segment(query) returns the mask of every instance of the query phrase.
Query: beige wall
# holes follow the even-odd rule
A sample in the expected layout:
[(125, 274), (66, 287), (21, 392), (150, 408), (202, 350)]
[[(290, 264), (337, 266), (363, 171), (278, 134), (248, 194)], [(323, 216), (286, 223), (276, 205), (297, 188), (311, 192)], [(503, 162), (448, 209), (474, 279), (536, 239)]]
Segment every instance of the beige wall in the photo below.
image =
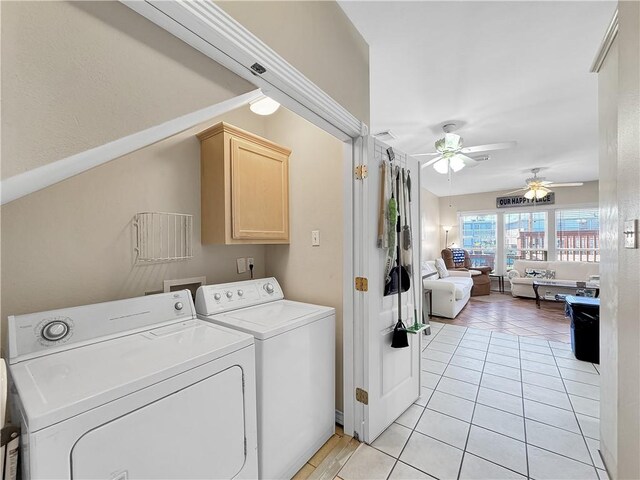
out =
[(628, 479), (640, 479), (640, 362), (640, 324), (637, 317), (640, 307), (640, 250), (623, 248), (623, 221), (640, 218), (640, 46), (640, 2), (622, 1), (618, 3), (619, 21), (618, 45), (609, 54), (599, 79), (600, 88), (601, 148), (600, 166), (606, 182), (601, 189), (602, 212), (606, 219), (602, 232), (607, 236), (607, 243), (602, 245), (602, 283), (609, 286), (601, 292), (601, 341), (602, 349), (601, 446), (607, 466), (613, 478)]
[(440, 256), (440, 224), (441, 226), (440, 217), (439, 198), (424, 188), (421, 188), (421, 195), (420, 208), (422, 233), (421, 237), (422, 245), (422, 261), (432, 260)]
[[(294, 149), (291, 170), (291, 196), (292, 244), (288, 247), (269, 247), (268, 256), (264, 246), (203, 246), (199, 244), (199, 147), (192, 130), (121, 158), (2, 207), (2, 302), (0, 312), (4, 334), (7, 315), (134, 296), (160, 289), (164, 279), (205, 274), (209, 283), (244, 279), (235, 273), (235, 257), (254, 256), (257, 275), (263, 275), (268, 263), (270, 274), (278, 276), (290, 298), (330, 305), (337, 308), (337, 407), (342, 409), (342, 143), (284, 110), (268, 120), (235, 112), (222, 118), (243, 128), (268, 136), (267, 131)], [(6, 2), (2, 3), (2, 178), (7, 178), (252, 90), (252, 86), (118, 2)], [(239, 2), (222, 6), (357, 117), (369, 123), (369, 81), (368, 46), (335, 2)], [(153, 210), (194, 214), (194, 258), (188, 261), (146, 266), (133, 266), (131, 219), (136, 212)], [(310, 249), (310, 229), (321, 229), (321, 246)]]
[(252, 90), (253, 86), (118, 2), (113, 1), (61, 2), (27, 2), (2, 1), (2, 43), (2, 178), (6, 178), (86, 150)]
[[(2, 252), (1, 328), (5, 332), (7, 315), (25, 313), (142, 295), (146, 292), (161, 290), (165, 279), (206, 275), (208, 283), (214, 283), (247, 279), (249, 274), (237, 275), (235, 257), (254, 256), (256, 263), (256, 275), (263, 276), (265, 269), (265, 246), (201, 246), (200, 238), (200, 148), (195, 133), (220, 120), (214, 119), (206, 125), (178, 135), (5, 205), (1, 209)], [(134, 265), (132, 218), (136, 212), (159, 211), (194, 214), (193, 260), (138, 266)], [(259, 134), (265, 134), (265, 118), (252, 114), (246, 107), (224, 115), (224, 120)]]
[[(444, 197), (440, 197), (440, 225), (450, 225), (455, 227), (448, 233), (448, 244), (454, 242), (459, 244), (458, 212), (496, 211), (496, 197), (505, 195), (503, 191)], [(568, 205), (592, 204), (597, 205), (598, 201), (598, 181), (586, 182), (582, 187), (562, 187), (554, 188), (555, 196), (555, 205), (550, 208)], [(444, 249), (445, 234), (440, 228), (440, 246)], [(504, 212), (511, 211), (517, 211), (517, 209), (500, 209)]]
[[(6, 317), (10, 315), (136, 296), (161, 289), (163, 280), (205, 275), (209, 284), (247, 279), (249, 274), (236, 274), (235, 258), (253, 256), (256, 262), (255, 276), (276, 276), (290, 299), (336, 307), (336, 407), (342, 410), (342, 280), (343, 218), (342, 177), (343, 147), (340, 141), (283, 108), (270, 117), (259, 117), (243, 107), (200, 126), (3, 206), (2, 212), (2, 330), (6, 329)], [(290, 198), (291, 244), (286, 246), (204, 246), (200, 244), (200, 148), (195, 134), (222, 120), (292, 148), (290, 167)], [(134, 265), (131, 219), (140, 211), (165, 211), (194, 214), (194, 258), (186, 261), (143, 266)], [(311, 247), (311, 230), (320, 230), (321, 247)]]
[[(266, 274), (278, 278), (288, 299), (336, 307), (336, 409), (343, 410), (342, 344), (343, 260), (343, 144), (332, 136), (286, 110), (280, 109), (266, 126), (269, 139), (292, 148), (290, 167), (290, 217), (291, 239), (290, 245), (270, 245), (266, 247)], [(311, 230), (320, 230), (320, 246), (311, 246)]]
[(337, 3), (333, 1), (219, 1), (215, 2), (255, 35), (277, 52), (296, 68), (359, 119), (369, 124), (369, 47)]

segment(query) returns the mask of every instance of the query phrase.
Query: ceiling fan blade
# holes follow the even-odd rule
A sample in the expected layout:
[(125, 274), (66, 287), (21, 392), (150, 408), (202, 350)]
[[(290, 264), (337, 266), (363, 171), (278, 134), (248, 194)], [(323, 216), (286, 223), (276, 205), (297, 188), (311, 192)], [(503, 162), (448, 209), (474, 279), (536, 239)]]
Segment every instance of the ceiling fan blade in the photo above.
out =
[(542, 186), (548, 186), (554, 183), (550, 181), (541, 181), (538, 183)]
[(423, 164), (422, 163), (421, 168), (423, 168), (431, 165), (437, 162), (443, 158), (444, 157), (440, 156), (439, 157), (432, 159), (431, 159)]
[(465, 155), (459, 153), (455, 155), (460, 158), (464, 161), (465, 165), (471, 167), (476, 166), (479, 162), (475, 159)]
[(551, 183), (544, 186), (549, 187), (565, 187), (578, 186), (582, 186), (583, 184), (583, 182), (571, 182), (569, 183)]
[(510, 192), (505, 193), (505, 195), (515, 194), (516, 193), (528, 190), (528, 187), (524, 187)]
[(433, 152), (431, 153), (418, 153), (412, 154), (409, 156), (428, 156), (441, 155), (441, 152)]
[(510, 142), (506, 142), (491, 144), (482, 145), (474, 146), (464, 148), (459, 152), (464, 154), (471, 153), (481, 152), (486, 151), (499, 150), (513, 148), (518, 144), (515, 140)]

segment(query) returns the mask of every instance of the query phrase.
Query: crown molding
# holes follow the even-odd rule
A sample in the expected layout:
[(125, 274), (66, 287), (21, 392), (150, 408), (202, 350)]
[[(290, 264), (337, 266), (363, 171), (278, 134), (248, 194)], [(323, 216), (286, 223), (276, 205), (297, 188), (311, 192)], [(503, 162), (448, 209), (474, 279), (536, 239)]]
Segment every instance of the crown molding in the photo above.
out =
[(618, 9), (616, 9), (610, 22), (595, 58), (591, 66), (590, 71), (592, 73), (599, 73), (599, 72), (610, 49), (618, 34)]
[(283, 105), (343, 140), (349, 140), (363, 135), (367, 130), (366, 125), (359, 120), (262, 41), (210, 0), (192, 0), (187, 2), (178, 0), (119, 0), (125, 5), (248, 81), (260, 88), (263, 92)]

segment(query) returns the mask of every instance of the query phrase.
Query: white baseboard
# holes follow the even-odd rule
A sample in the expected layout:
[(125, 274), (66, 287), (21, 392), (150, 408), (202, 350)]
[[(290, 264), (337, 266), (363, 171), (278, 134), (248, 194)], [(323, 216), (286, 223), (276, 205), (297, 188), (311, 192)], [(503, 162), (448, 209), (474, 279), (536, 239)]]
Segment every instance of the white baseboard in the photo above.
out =
[(342, 411), (336, 410), (335, 411), (335, 420), (336, 424), (338, 424), (342, 426), (344, 426), (344, 416)]

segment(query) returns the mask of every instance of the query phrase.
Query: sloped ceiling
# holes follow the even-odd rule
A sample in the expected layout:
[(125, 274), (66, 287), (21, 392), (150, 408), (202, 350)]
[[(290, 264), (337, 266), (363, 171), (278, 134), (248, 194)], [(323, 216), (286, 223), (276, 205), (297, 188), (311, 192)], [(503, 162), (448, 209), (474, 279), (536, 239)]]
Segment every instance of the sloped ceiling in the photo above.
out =
[(556, 182), (597, 180), (598, 176), (597, 76), (588, 70), (617, 4), (611, 1), (537, 2), (396, 2), (377, 2), (340, 2), (341, 6), (370, 45), (371, 91), (371, 131), (376, 132), (390, 129), (398, 138), (390, 144), (408, 153), (433, 152), (433, 142), (442, 136), (441, 124), (454, 121), (461, 126), (457, 132), (468, 146), (514, 140), (519, 144), (514, 149), (490, 153), (490, 160), (455, 174), (450, 184), (430, 167), (422, 169), (423, 186), (439, 196), (512, 189), (522, 186), (532, 167), (542, 167), (541, 175)]

